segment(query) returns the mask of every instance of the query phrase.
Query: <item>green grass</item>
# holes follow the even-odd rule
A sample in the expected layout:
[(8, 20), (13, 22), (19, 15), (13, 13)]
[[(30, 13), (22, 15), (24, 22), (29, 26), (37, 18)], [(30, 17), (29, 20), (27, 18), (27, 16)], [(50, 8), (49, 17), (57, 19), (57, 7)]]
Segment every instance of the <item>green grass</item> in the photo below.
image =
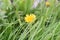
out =
[[(25, 2), (22, 2), (22, 0), (14, 0), (12, 4), (11, 4), (9, 0), (2, 0), (3, 4), (1, 5), (0, 6), (0, 40), (60, 40), (60, 3), (56, 3), (55, 0), (50, 0), (52, 1), (49, 0), (50, 4), (50, 7), (48, 7), (46, 6), (44, 1), (39, 4), (37, 8), (33, 9), (31, 8), (33, 4), (33, 1), (31, 0), (25, 0)], [(24, 18), (26, 14), (29, 14), (32, 13), (36, 15), (36, 21), (32, 23), (26, 23), (24, 20)]]

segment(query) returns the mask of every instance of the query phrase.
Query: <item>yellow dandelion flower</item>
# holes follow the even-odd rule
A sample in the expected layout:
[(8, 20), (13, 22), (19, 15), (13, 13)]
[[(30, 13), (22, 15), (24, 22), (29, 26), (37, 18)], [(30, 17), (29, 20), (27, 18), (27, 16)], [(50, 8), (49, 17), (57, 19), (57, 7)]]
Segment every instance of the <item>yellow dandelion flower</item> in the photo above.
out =
[(29, 14), (31, 15), (26, 15), (25, 20), (25, 22), (30, 23), (36, 20), (36, 16), (33, 14)]
[(47, 0), (46, 5), (47, 7), (51, 5), (50, 4)]

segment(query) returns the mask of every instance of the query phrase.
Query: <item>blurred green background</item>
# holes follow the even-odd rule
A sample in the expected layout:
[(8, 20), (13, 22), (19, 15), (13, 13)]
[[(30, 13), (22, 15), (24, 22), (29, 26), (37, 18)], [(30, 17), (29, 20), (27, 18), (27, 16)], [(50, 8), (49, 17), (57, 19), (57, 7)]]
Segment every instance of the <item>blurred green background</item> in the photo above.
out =
[[(36, 8), (33, 7), (32, 9), (32, 7), (34, 4), (35, 3), (34, 0), (0, 0), (0, 40), (60, 40), (60, 2), (57, 0), (49, 0), (47, 1), (51, 4), (50, 5), (48, 8), (45, 4), (47, 2), (44, 0), (40, 1), (40, 3), (37, 2), (37, 0), (36, 1), (38, 5), (37, 4)], [(35, 14), (36, 16), (36, 21), (32, 23), (26, 23), (24, 19), (24, 18), (26, 15), (27, 14)]]

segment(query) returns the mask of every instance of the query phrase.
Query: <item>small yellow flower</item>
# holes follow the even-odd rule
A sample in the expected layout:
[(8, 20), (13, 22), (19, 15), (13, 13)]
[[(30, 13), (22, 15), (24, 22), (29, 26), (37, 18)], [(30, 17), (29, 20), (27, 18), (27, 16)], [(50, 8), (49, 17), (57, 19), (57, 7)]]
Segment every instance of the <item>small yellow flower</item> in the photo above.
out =
[(36, 20), (36, 16), (33, 14), (29, 14), (31, 15), (26, 15), (25, 20), (25, 22), (30, 23)]
[(47, 0), (46, 2), (46, 5), (47, 7), (51, 5), (50, 4)]

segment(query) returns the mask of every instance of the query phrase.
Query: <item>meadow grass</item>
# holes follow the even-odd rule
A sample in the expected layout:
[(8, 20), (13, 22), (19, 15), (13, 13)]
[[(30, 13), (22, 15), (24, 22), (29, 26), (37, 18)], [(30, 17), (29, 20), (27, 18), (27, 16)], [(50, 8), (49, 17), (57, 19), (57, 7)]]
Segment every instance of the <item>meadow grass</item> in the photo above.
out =
[[(56, 0), (49, 0), (50, 6), (47, 7), (45, 4), (45, 1), (44, 0), (38, 4), (39, 5), (35, 8), (32, 8), (34, 2), (32, 1), (34, 0), (24, 0), (26, 1), (20, 0), (13, 0), (11, 3), (10, 0), (1, 0), (3, 1), (0, 0), (2, 2), (0, 6), (0, 40), (60, 40), (60, 3), (55, 1)], [(36, 16), (36, 20), (33, 22), (29, 23), (25, 22), (25, 19), (24, 19), (27, 14), (34, 14)]]

